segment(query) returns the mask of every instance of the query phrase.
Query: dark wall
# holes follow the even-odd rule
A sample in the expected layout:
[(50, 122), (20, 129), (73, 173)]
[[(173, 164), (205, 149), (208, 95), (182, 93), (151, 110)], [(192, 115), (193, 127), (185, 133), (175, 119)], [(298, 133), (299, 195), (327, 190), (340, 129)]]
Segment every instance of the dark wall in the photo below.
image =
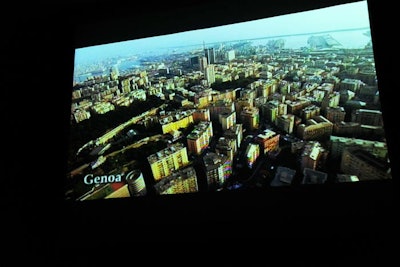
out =
[[(395, 229), (394, 212), (394, 187), (397, 183), (398, 173), (396, 164), (393, 169), (395, 179), (391, 182), (329, 187), (321, 189), (275, 190), (267, 193), (263, 192), (213, 195), (180, 196), (164, 199), (134, 200), (115, 200), (68, 204), (63, 202), (63, 183), (68, 131), (70, 88), (72, 80), (73, 49), (77, 47), (187, 30), (311, 9), (350, 1), (297, 1), (293, 0), (273, 1), (245, 1), (238, 3), (220, 0), (216, 1), (203, 0), (151, 2), (138, 5), (135, 1), (75, 0), (71, 1), (30, 3), (22, 7), (15, 2), (10, 9), (13, 15), (10, 19), (4, 22), (5, 49), (7, 76), (2, 100), (7, 134), (3, 141), (7, 146), (5, 158), (6, 173), (5, 204), (13, 231), (10, 240), (10, 247), (25, 247), (28, 253), (55, 255), (65, 259), (70, 252), (70, 247), (100, 247), (106, 242), (125, 243), (166, 241), (167, 237), (183, 241), (199, 240), (204, 241), (255, 237), (263, 239), (285, 237), (362, 238), (375, 241), (392, 234)], [(389, 119), (397, 109), (393, 95), (393, 79), (386, 63), (387, 57), (391, 57), (391, 39), (386, 33), (386, 13), (390, 7), (370, 0), (372, 28), (379, 80), (382, 88), (381, 96), (388, 136), (389, 152), (396, 163), (398, 148), (396, 121)]]

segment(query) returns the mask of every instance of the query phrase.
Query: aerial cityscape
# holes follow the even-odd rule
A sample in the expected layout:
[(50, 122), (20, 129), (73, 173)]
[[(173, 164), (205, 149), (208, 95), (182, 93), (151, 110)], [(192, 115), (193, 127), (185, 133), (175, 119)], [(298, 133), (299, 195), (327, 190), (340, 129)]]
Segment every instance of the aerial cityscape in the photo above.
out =
[[(376, 71), (366, 1), (261, 20), (105, 45), (76, 49), (71, 107), (71, 122), (65, 194), (65, 199), (78, 201), (113, 198), (139, 197), (149, 195), (248, 190), (259, 188), (357, 182), (392, 179), (379, 95), (379, 84)], [(298, 25), (298, 31), (287, 31), (287, 25)], [(322, 16), (324, 23), (318, 23), (317, 18)]]

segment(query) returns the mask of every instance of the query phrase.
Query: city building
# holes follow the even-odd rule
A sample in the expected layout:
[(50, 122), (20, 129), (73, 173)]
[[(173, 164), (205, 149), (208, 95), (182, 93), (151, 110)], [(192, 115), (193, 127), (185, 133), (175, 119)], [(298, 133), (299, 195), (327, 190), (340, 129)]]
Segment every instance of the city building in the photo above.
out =
[(346, 113), (344, 108), (339, 106), (337, 107), (327, 107), (326, 109), (325, 116), (330, 122), (335, 123), (339, 123), (345, 120)]
[(211, 103), (208, 107), (210, 111), (211, 120), (214, 121), (218, 121), (219, 119), (219, 114), (227, 112), (230, 113), (235, 111), (235, 106), (233, 101), (229, 99), (222, 99), (215, 102)]
[(198, 186), (197, 177), (195, 169), (191, 166), (175, 171), (170, 175), (158, 181), (154, 186), (156, 193), (161, 195), (166, 194), (172, 194), (193, 193), (198, 192)]
[(133, 170), (126, 174), (125, 179), (127, 184), (127, 188), (129, 192), (129, 195), (133, 197), (138, 196), (143, 196), (147, 194), (147, 190), (143, 175), (143, 173), (139, 170)]
[(295, 128), (295, 123), (296, 119), (295, 115), (291, 114), (285, 114), (287, 115), (282, 115), (278, 117), (277, 116), (276, 123), (277, 128), (289, 134), (293, 133)]
[(200, 121), (195, 127), (192, 131), (187, 137), (187, 140), (188, 150), (190, 154), (198, 155), (209, 145), (211, 138), (213, 135), (213, 131), (212, 122), (210, 121)]
[(236, 124), (236, 112), (230, 112), (232, 113), (226, 112), (222, 112), (224, 113), (219, 114), (219, 123), (221, 124), (222, 128), (224, 131), (230, 128)]
[(328, 139), (331, 135), (333, 131), (333, 123), (331, 122), (321, 115), (314, 117), (311, 119), (307, 120), (306, 124), (301, 124), (297, 126), (297, 136), (306, 141), (311, 140), (321, 140)]
[(215, 150), (215, 152), (219, 154), (224, 154), (226, 155), (231, 159), (229, 160), (233, 160), (234, 156), (237, 151), (236, 139), (229, 139), (224, 137), (220, 137), (218, 140)]
[(203, 159), (206, 172), (206, 176), (207, 180), (208, 190), (213, 191), (213, 190), (221, 189), (227, 178), (229, 178), (232, 173), (232, 162), (228, 155), (213, 153), (215, 152), (209, 152), (204, 155)]
[(210, 121), (210, 112), (208, 108), (200, 108), (195, 110), (192, 115), (193, 115), (193, 119), (195, 123), (199, 123), (201, 121)]
[(359, 91), (362, 86), (365, 86), (365, 82), (364, 84), (361, 80), (358, 79), (346, 78), (340, 82), (340, 90), (348, 90), (353, 92), (356, 93)]
[(206, 81), (207, 79), (207, 85), (210, 86), (214, 83), (215, 83), (216, 78), (215, 75), (215, 66), (213, 64), (209, 64), (205, 69), (204, 71), (205, 75), (204, 74)]
[(174, 143), (174, 144), (154, 154), (150, 155), (147, 159), (150, 165), (153, 176), (155, 181), (157, 181), (172, 174), (175, 171), (185, 166), (190, 162), (188, 161), (187, 148), (181, 143)]
[(260, 134), (258, 134), (256, 139), (259, 143), (260, 144), (262, 153), (266, 154), (266, 153), (274, 151), (278, 149), (279, 147), (279, 143), (280, 135), (276, 133), (276, 132), (272, 130), (266, 129)]
[(352, 117), (351, 121), (354, 122), (366, 125), (377, 126), (383, 126), (383, 123), (382, 112), (379, 110), (361, 109), (357, 109), (353, 111), (351, 115)]
[(365, 150), (361, 149), (357, 146), (353, 146), (351, 147), (347, 147), (343, 152), (340, 164), (340, 169), (343, 173), (357, 176), (360, 181), (376, 180), (380, 180), (391, 179), (391, 170), (389, 162), (376, 157), (372, 154)]
[(332, 134), (337, 136), (352, 137), (356, 137), (360, 136), (361, 130), (361, 123), (351, 122), (340, 121), (333, 124), (333, 127)]
[(255, 162), (260, 155), (260, 148), (259, 144), (251, 143), (249, 143), (246, 148), (245, 153), (247, 165), (250, 168), (252, 168)]
[(207, 64), (215, 64), (216, 62), (215, 53), (214, 48), (205, 48), (204, 50), (204, 54), (207, 60)]
[(163, 134), (169, 133), (180, 129), (181, 128), (186, 128), (190, 125), (194, 123), (193, 115), (193, 111), (191, 110), (186, 110), (184, 111), (179, 111), (167, 114), (166, 116), (161, 117), (159, 121), (161, 125)]
[(278, 166), (276, 170), (276, 172), (273, 179), (270, 184), (270, 186), (286, 186), (291, 185), (296, 173), (296, 170), (287, 167), (279, 166)]
[(317, 106), (312, 104), (304, 108), (300, 111), (300, 116), (304, 122), (312, 118), (320, 115), (320, 107)]
[(329, 151), (322, 147), (320, 142), (315, 141), (308, 141), (304, 146), (301, 155), (301, 169), (303, 170), (307, 168), (308, 169), (318, 170), (323, 169), (325, 168), (325, 164), (328, 156), (329, 155)]
[(372, 154), (372, 155), (383, 160), (388, 160), (388, 151), (386, 142), (380, 141), (376, 141), (361, 139), (347, 137), (337, 136), (330, 136), (330, 157), (333, 159), (341, 159), (344, 150), (348, 147), (357, 147)]
[(234, 126), (224, 131), (223, 136), (228, 139), (232, 139), (235, 140), (236, 144), (236, 146), (238, 149), (241, 145), (243, 138), (243, 125), (241, 124), (235, 124)]
[(241, 122), (242, 123), (244, 128), (247, 130), (254, 131), (252, 130), (258, 129), (259, 125), (259, 109), (255, 107), (244, 107), (240, 114)]

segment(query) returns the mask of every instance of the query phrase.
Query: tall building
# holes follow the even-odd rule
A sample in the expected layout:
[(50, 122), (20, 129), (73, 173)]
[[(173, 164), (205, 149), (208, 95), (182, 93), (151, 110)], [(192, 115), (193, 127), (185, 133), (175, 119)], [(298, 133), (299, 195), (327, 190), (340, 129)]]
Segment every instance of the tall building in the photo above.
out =
[(304, 147), (301, 156), (301, 169), (303, 170), (306, 168), (315, 170), (319, 170), (324, 169), (325, 165), (328, 155), (329, 151), (322, 147), (320, 143), (316, 141), (309, 141)]
[(279, 111), (278, 109), (279, 101), (275, 100), (273, 101), (268, 101), (266, 104), (262, 105), (261, 110), (263, 117), (267, 119), (266, 120), (274, 124), (276, 123), (276, 120), (278, 116)]
[(125, 177), (127, 183), (128, 189), (130, 196), (134, 197), (135, 196), (142, 196), (147, 194), (146, 184), (145, 183), (143, 175), (139, 170), (133, 170), (128, 173)]
[(300, 115), (302, 119), (304, 122), (316, 116), (319, 116), (320, 114), (320, 107), (319, 107), (315, 105), (310, 105), (304, 108), (300, 111)]
[(239, 91), (240, 97), (242, 99), (255, 99), (257, 96), (257, 91), (255, 89), (247, 88), (248, 89), (243, 89)]
[(219, 122), (222, 126), (222, 128), (224, 131), (230, 128), (236, 124), (236, 112), (230, 112), (232, 113), (226, 112), (219, 114)]
[(328, 120), (324, 117), (320, 115), (320, 116), (313, 117), (312, 119), (307, 120), (307, 124), (302, 124), (298, 125), (297, 130), (297, 135), (304, 140), (321, 140), (326, 139), (330, 137), (333, 131), (333, 123)]
[(321, 102), (321, 111), (325, 113), (327, 109), (328, 108), (332, 107), (333, 108), (338, 107), (340, 102), (340, 92), (335, 92), (333, 93), (326, 93), (326, 94)]
[(247, 165), (249, 168), (252, 168), (255, 162), (259, 156), (260, 154), (260, 146), (257, 144), (253, 143), (249, 143), (246, 149), (245, 153), (246, 157)]
[(237, 89), (227, 89), (224, 91), (214, 91), (212, 97), (213, 101), (216, 101), (226, 99), (231, 100), (233, 103), (236, 99), (236, 92), (239, 91), (239, 88), (235, 88)]
[(174, 194), (191, 193), (198, 192), (198, 187), (197, 176), (195, 170), (192, 166), (188, 166), (190, 167), (183, 168), (174, 172), (169, 176), (164, 178), (159, 181), (154, 185), (156, 193), (161, 195), (164, 194)]
[(174, 170), (175, 171), (185, 166), (190, 162), (188, 161), (187, 148), (181, 143), (176, 143), (156, 153), (151, 155), (147, 158), (151, 168), (153, 176), (155, 181), (157, 181), (172, 174)]
[(194, 56), (192, 57), (191, 57), (189, 61), (191, 66), (194, 67), (198, 66), (200, 61), (200, 57), (198, 56)]
[(210, 112), (208, 108), (204, 108), (200, 109), (196, 109), (193, 113), (193, 119), (195, 123), (197, 123), (201, 121), (210, 121), (211, 117), (210, 116)]
[(237, 114), (238, 119), (241, 119), (240, 116), (241, 113), (244, 108), (249, 107), (254, 107), (254, 99), (252, 98), (247, 98), (239, 97), (235, 102), (235, 110)]
[(181, 128), (186, 128), (194, 122), (193, 117), (193, 110), (187, 110), (183, 111), (180, 111), (169, 114), (159, 120), (160, 123), (162, 128), (163, 134), (169, 133), (180, 129)]
[(213, 131), (212, 122), (210, 121), (202, 121), (197, 124), (193, 130), (187, 137), (187, 142), (189, 153), (192, 154), (198, 155), (208, 146), (212, 136), (213, 136)]
[(240, 114), (241, 120), (242, 123), (244, 128), (251, 131), (257, 129), (259, 126), (259, 109), (255, 107), (244, 107)]
[(235, 50), (230, 50), (226, 52), (226, 59), (229, 61), (231, 61), (235, 59)]
[(268, 77), (265, 79), (260, 79), (251, 83), (248, 87), (256, 89), (257, 95), (259, 97), (268, 97), (274, 93), (275, 93), (278, 87), (278, 82), (279, 81), (270, 79)]
[(232, 162), (229, 156), (223, 154), (219, 154), (212, 152), (208, 152), (203, 158), (204, 163), (206, 171), (207, 184), (209, 190), (213, 191), (221, 188), (226, 180), (231, 175), (232, 171)]
[(208, 61), (206, 57), (199, 57), (199, 70), (203, 72), (205, 71), (208, 65)]
[(287, 115), (282, 115), (278, 117), (277, 116), (276, 123), (277, 128), (285, 132), (290, 134), (293, 133), (294, 129), (295, 121), (295, 116), (292, 114), (285, 114)]
[(344, 108), (342, 107), (327, 107), (325, 117), (330, 121), (333, 123), (336, 123), (344, 121), (346, 113)]
[(110, 69), (110, 76), (111, 80), (117, 80), (119, 76), (119, 70), (117, 65), (113, 65)]
[(227, 99), (222, 99), (224, 100), (219, 100), (215, 102), (208, 106), (208, 107), (210, 111), (211, 120), (216, 121), (220, 120), (219, 119), (219, 114), (226, 112), (230, 113), (235, 111), (235, 106), (233, 102), (231, 100)]
[(277, 150), (279, 147), (279, 141), (280, 135), (274, 131), (266, 129), (262, 134), (257, 135), (257, 140), (259, 143), (262, 149), (262, 152), (265, 154), (269, 152)]
[(212, 93), (213, 93), (211, 89), (207, 90), (208, 89), (198, 90), (191, 88), (192, 91), (193, 89), (195, 93), (193, 99), (194, 102), (199, 109), (207, 107), (212, 101)]
[(363, 82), (368, 85), (377, 85), (378, 81), (377, 80), (376, 69), (372, 66), (366, 66), (368, 67), (364, 67), (362, 70), (361, 69), (357, 75), (357, 78), (361, 80)]
[(213, 64), (209, 64), (205, 69), (204, 72), (206, 81), (207, 79), (208, 86), (211, 86), (214, 82), (215, 84), (215, 66)]
[(232, 161), (237, 150), (236, 141), (235, 139), (229, 139), (224, 137), (220, 137), (218, 140), (217, 144), (215, 149), (216, 153), (220, 154), (224, 154), (228, 156)]
[(132, 82), (133, 78), (131, 77), (125, 77), (120, 79), (120, 86), (122, 93), (127, 94), (125, 93), (129, 93), (132, 89)]
[(225, 131), (224, 132), (223, 136), (228, 139), (234, 139), (236, 143), (236, 147), (239, 148), (241, 145), (243, 138), (243, 125), (241, 124), (235, 124), (234, 126)]
[(216, 62), (215, 57), (215, 53), (214, 48), (205, 48), (204, 51), (205, 56), (207, 59), (207, 63), (210, 64), (215, 64)]
[(348, 90), (355, 93), (359, 91), (362, 86), (366, 86), (365, 85), (361, 80), (356, 79), (344, 78), (340, 83), (340, 90)]
[(289, 100), (285, 103), (287, 103), (287, 113), (292, 114), (299, 116), (302, 109), (311, 104), (311, 101), (307, 99), (301, 99), (299, 100), (293, 101), (289, 101)]

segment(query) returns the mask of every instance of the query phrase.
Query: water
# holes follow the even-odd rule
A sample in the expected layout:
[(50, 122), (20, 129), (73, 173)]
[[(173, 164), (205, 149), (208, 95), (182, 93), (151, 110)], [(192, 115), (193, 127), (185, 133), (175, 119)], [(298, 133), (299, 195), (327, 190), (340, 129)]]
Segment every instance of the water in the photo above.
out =
[[(340, 48), (357, 49), (366, 47), (370, 43), (371, 39), (368, 28), (361, 28), (363, 29), (345, 30), (330, 32), (309, 33), (293, 35), (272, 36), (250, 39), (253, 46), (266, 45), (271, 40), (284, 39), (284, 48), (289, 49), (298, 49), (304, 47), (309, 47), (308, 40), (311, 36), (324, 36), (328, 35), (338, 42), (341, 45), (336, 47)], [(117, 66), (121, 74), (136, 68), (141, 68), (140, 55), (136, 55), (135, 57), (130, 56), (126, 60), (122, 54), (116, 58), (107, 58), (107, 54), (99, 54), (97, 58), (98, 62), (93, 62), (89, 65), (77, 67), (75, 71), (74, 80), (78, 82), (83, 82), (89, 77), (95, 75), (108, 75), (109, 71), (112, 66)], [(192, 50), (201, 48), (204, 44), (199, 44), (197, 45), (179, 46), (179, 51), (184, 52), (189, 52)], [(164, 50), (167, 53), (174, 50), (167, 42)], [(210, 43), (207, 45), (218, 47), (221, 42), (215, 42), (214, 43)], [(224, 42), (225, 44), (238, 42), (247, 40), (235, 40), (228, 42)], [(161, 50), (153, 50), (153, 54), (160, 54)], [(103, 73), (98, 71), (100, 65), (103, 69)], [(149, 56), (150, 55), (149, 51), (146, 51), (145, 56)], [(94, 68), (95, 65), (98, 69)], [(90, 71), (92, 68), (93, 72)]]

